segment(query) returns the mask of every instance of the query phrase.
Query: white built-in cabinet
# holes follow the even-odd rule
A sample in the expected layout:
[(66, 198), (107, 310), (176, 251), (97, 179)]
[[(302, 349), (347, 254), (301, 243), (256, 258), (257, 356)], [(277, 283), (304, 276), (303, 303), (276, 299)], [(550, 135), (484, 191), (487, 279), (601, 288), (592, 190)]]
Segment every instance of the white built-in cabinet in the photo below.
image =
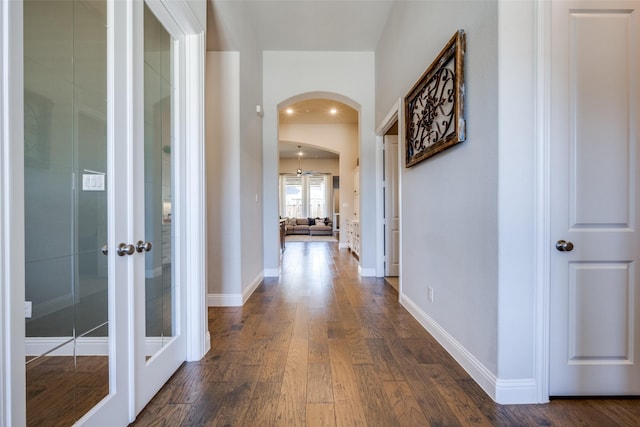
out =
[(353, 253), (359, 257), (360, 251), (360, 229), (359, 214), (360, 200), (359, 185), (360, 181), (359, 176), (359, 166), (356, 166), (353, 171), (353, 219), (349, 219), (346, 221), (347, 229), (347, 245), (349, 249)]
[(360, 221), (351, 219), (347, 221), (347, 244), (351, 252), (359, 256), (360, 252)]
[(358, 219), (359, 217), (360, 198), (359, 187), (359, 166), (355, 166), (353, 173), (353, 187), (354, 191), (353, 196), (353, 212), (354, 218)]

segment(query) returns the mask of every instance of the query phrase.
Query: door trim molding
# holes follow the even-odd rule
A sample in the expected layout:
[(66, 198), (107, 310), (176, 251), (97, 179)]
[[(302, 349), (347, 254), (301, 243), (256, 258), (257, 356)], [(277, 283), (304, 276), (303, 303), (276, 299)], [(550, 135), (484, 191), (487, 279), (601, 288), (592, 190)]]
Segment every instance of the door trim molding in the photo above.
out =
[(25, 425), (26, 421), (24, 342), (25, 331), (23, 310), (25, 290), (24, 285), (24, 205), (23, 182), (24, 170), (23, 163), (12, 161), (17, 158), (23, 159), (23, 144), (11, 142), (23, 140), (23, 2), (10, 1), (0, 3), (0, 179), (0, 315), (3, 327), (0, 337), (0, 426)]
[(185, 187), (190, 190), (185, 196), (187, 208), (185, 212), (186, 228), (185, 258), (188, 265), (184, 280), (194, 286), (187, 286), (186, 295), (187, 320), (186, 318), (187, 361), (199, 360), (210, 350), (210, 338), (207, 319), (207, 268), (207, 248), (206, 239), (207, 233), (205, 149), (204, 123), (204, 101), (205, 36), (203, 30), (197, 34), (185, 36), (186, 75), (185, 137), (184, 144), (186, 149), (185, 162)]
[(538, 402), (543, 403), (549, 401), (550, 316), (549, 307), (550, 273), (550, 249), (548, 243), (550, 239), (550, 199), (551, 195), (550, 182), (550, 136), (551, 82), (550, 78), (551, 40), (550, 36), (551, 24), (551, 2), (543, 0), (536, 0), (535, 11), (535, 38), (536, 42), (535, 51), (535, 86), (536, 172), (536, 215), (535, 258), (534, 321), (534, 375), (537, 385), (536, 396)]
[[(397, 178), (398, 190), (398, 212), (399, 220), (398, 224), (399, 232), (399, 251), (398, 255), (399, 263), (399, 281), (398, 288), (399, 298), (402, 297), (402, 262), (403, 258), (402, 231), (402, 186), (403, 164), (402, 166), (403, 152), (402, 135), (404, 134), (403, 111), (401, 107), (403, 104), (403, 99), (401, 96), (391, 107), (384, 118), (376, 129), (376, 151), (382, 153), (384, 145), (384, 133), (388, 131), (397, 120), (398, 126), (398, 174)], [(376, 210), (377, 218), (377, 238), (376, 276), (383, 277), (385, 272), (384, 265), (384, 211), (382, 206), (383, 200), (383, 174), (384, 167), (382, 154), (380, 154), (378, 164), (379, 172), (376, 186), (377, 206)]]

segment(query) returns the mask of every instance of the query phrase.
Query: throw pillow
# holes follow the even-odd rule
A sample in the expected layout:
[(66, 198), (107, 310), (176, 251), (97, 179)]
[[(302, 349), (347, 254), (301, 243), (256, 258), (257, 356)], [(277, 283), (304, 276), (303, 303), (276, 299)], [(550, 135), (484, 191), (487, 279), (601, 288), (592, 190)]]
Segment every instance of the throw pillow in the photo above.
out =
[(327, 226), (330, 221), (328, 217), (325, 217), (324, 222), (325, 227), (326, 226), (326, 224)]
[(288, 225), (293, 226), (297, 225), (296, 218), (288, 218)]

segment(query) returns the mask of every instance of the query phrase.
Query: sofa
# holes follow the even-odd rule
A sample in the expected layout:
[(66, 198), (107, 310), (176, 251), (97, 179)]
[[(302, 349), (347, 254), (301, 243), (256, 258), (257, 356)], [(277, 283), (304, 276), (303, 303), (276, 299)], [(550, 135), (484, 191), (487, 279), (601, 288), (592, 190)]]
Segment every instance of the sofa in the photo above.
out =
[(331, 219), (327, 218), (285, 218), (285, 234), (289, 235), (293, 234), (300, 235), (332, 235), (333, 231), (333, 225)]

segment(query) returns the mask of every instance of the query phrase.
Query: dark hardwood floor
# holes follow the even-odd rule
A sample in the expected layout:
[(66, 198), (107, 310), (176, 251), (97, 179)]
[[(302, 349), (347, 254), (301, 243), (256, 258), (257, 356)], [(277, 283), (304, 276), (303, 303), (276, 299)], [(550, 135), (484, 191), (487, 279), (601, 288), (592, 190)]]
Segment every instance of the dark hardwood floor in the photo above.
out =
[(544, 405), (503, 406), (495, 404), (426, 331), (397, 302), (397, 293), (381, 279), (360, 278), (357, 273), (357, 262), (346, 249), (338, 250), (337, 243), (288, 243), (283, 258), (282, 276), (278, 279), (266, 279), (242, 308), (209, 308), (209, 327), (213, 349), (200, 361), (184, 364), (139, 415), (135, 426), (466, 426), (640, 426), (640, 399), (574, 399), (556, 400)]
[(26, 402), (27, 426), (69, 426), (73, 424), (94, 406), (109, 394), (109, 372), (108, 357), (94, 356), (42, 356), (26, 365)]

